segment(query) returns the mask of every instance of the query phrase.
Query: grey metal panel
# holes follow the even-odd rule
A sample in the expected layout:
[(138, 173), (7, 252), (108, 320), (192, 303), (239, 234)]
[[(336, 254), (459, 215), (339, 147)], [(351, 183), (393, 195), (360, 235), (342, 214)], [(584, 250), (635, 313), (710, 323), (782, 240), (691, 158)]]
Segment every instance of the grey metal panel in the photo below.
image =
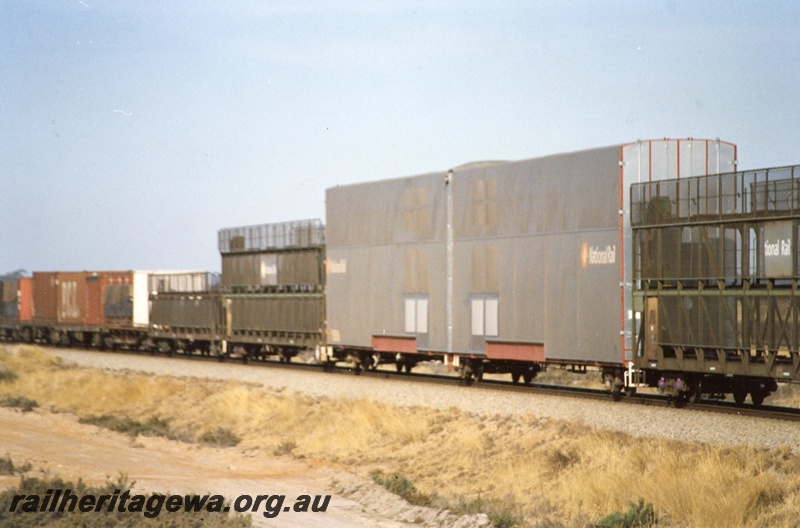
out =
[(319, 286), (322, 282), (322, 258), (323, 253), (320, 247), (284, 251), (275, 251), (252, 253), (234, 253), (222, 254), (222, 266), (223, 272), (222, 285), (228, 289), (238, 286), (260, 286), (267, 287), (297, 285), (314, 285)]
[[(457, 243), (455, 248), (454, 291), (454, 350), (480, 352), (484, 350), (483, 340), (474, 341), (471, 330), (471, 299), (497, 297), (499, 304), (499, 339), (508, 341), (545, 342), (546, 273), (545, 258), (546, 236), (535, 237), (480, 240)], [(494, 267), (490, 264), (493, 259), (477, 256), (482, 254), (487, 255), (496, 254)]]
[(446, 331), (444, 320), (444, 285), (441, 279), (444, 275), (445, 259), (443, 246), (445, 226), (444, 182), (445, 173), (434, 174), (328, 189), (326, 230), (327, 244), (327, 298), (328, 338), (331, 344), (344, 344), (360, 347), (370, 347), (373, 335), (405, 335), (405, 299), (411, 296), (428, 298), (428, 333), (418, 336), (418, 347), (441, 349), (445, 347)]
[(402, 294), (400, 277), (404, 257), (395, 246), (380, 246), (344, 247), (328, 251), (328, 258), (335, 263), (334, 271), (327, 276), (328, 308), (328, 338), (334, 344), (339, 343), (367, 347), (371, 345), (371, 335), (376, 334), (398, 335), (403, 333), (403, 320), (400, 301)]
[[(619, 146), (496, 165), (474, 170), (454, 171), (455, 224), (454, 335), (456, 351), (482, 351), (471, 331), (471, 298), (497, 298), (499, 334), (490, 338), (502, 341), (543, 342), (547, 359), (617, 362), (621, 359), (619, 264)], [(602, 254), (609, 247), (614, 255), (614, 262), (581, 266), (583, 246)]]
[(282, 294), (274, 295), (254, 294), (256, 295), (225, 296), (225, 303), (229, 325), (229, 335), (246, 334), (250, 332), (274, 332), (319, 333), (322, 319), (323, 300), (321, 295), (288, 295)]
[(319, 251), (291, 251), (289, 252), (279, 253), (277, 263), (278, 283), (289, 285), (313, 284), (317, 285), (320, 284), (322, 278), (320, 270), (322, 265), (321, 254)]
[[(406, 280), (407, 250), (426, 255), (423, 260), (428, 263), (427, 277), (440, 276), (444, 266), (444, 254), (442, 248), (432, 244), (408, 244), (408, 245), (353, 247), (328, 249), (329, 261), (337, 264), (327, 278), (328, 302), (328, 335), (332, 344), (339, 343), (363, 347), (371, 346), (372, 335), (405, 335), (405, 297), (428, 296), (428, 333), (424, 339), (431, 348), (441, 349), (445, 342), (445, 328), (441, 316), (444, 312), (444, 286), (433, 281), (424, 284), (415, 280)], [(404, 288), (407, 282), (415, 287), (409, 289)], [(423, 335), (417, 339), (423, 342)]]
[[(545, 341), (545, 354), (548, 359), (575, 359), (584, 361), (619, 362), (622, 354), (621, 325), (621, 301), (619, 255), (619, 230), (608, 229), (602, 231), (568, 234), (548, 237), (547, 247)], [(584, 258), (584, 248), (601, 256)]]
[(214, 294), (201, 294), (189, 295), (177, 293), (165, 293), (151, 297), (150, 324), (159, 327), (206, 329), (216, 332), (219, 325), (219, 297)]
[(277, 256), (273, 253), (258, 253), (256, 254), (222, 254), (222, 260), (223, 286), (228, 287), (236, 285), (246, 285), (273, 286), (277, 285)]
[[(479, 298), (498, 303), (498, 340), (544, 342), (547, 358), (618, 362), (621, 357), (621, 341), (619, 217), (619, 146), (531, 160), (455, 169), (451, 179), (454, 213), (454, 351), (462, 353), (483, 351), (472, 334), (472, 300)], [(437, 352), (446, 351), (445, 223), (446, 191), (444, 172), (414, 177), (329, 189), (327, 193), (328, 315), (330, 342), (370, 347), (372, 334), (404, 335), (404, 299), (411, 293), (429, 294), (429, 347)], [(613, 247), (614, 261), (582, 268), (583, 245), (600, 254)], [(420, 272), (421, 262), (427, 262), (427, 273)], [(419, 285), (427, 280), (427, 292)]]
[(543, 158), (505, 163), (483, 168), (454, 171), (455, 231), (456, 240), (467, 238), (526, 235), (619, 226), (619, 177), (619, 146), (551, 156)]
[[(687, 290), (684, 295), (666, 296), (659, 297), (658, 302), (659, 314), (661, 318), (659, 343), (679, 346), (689, 344), (693, 346), (714, 349), (727, 349), (732, 350), (736, 348), (739, 329), (735, 327), (734, 320), (730, 315), (737, 313), (737, 304), (740, 300), (732, 296), (718, 296), (700, 295), (698, 291)], [(763, 321), (769, 320), (766, 314), (767, 303), (763, 303), (762, 311), (756, 319)], [(784, 298), (775, 300), (781, 303), (789, 303), (791, 299)], [(786, 313), (786, 309), (781, 309), (780, 314)]]
[(444, 183), (446, 172), (345, 186), (328, 189), (326, 195), (326, 238), (328, 247), (389, 244), (444, 240)]
[[(743, 226), (726, 227), (722, 226), (690, 226), (685, 225), (659, 228), (638, 229), (633, 239), (633, 250), (636, 255), (635, 278), (641, 278), (671, 280), (687, 279), (702, 280), (739, 280), (750, 275), (749, 269), (744, 268), (751, 253), (749, 239), (743, 243), (741, 233), (746, 231)], [(787, 274), (791, 274), (792, 263), (789, 255)], [(787, 230), (791, 238), (791, 224)]]

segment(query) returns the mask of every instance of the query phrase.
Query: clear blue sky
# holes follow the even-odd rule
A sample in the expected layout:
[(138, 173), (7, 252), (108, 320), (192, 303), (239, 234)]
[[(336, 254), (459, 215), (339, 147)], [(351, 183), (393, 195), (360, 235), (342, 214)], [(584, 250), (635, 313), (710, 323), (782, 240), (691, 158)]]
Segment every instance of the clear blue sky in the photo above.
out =
[(522, 159), (649, 138), (674, 137), (716, 137), (739, 144), (740, 169), (800, 163), (800, 2), (791, 1), (594, 1), (468, 2), (242, 1), (0, 0), (0, 271), (94, 269), (220, 269), (215, 236), (220, 227), (324, 217), (324, 189), (335, 185), (442, 170), (481, 159)]

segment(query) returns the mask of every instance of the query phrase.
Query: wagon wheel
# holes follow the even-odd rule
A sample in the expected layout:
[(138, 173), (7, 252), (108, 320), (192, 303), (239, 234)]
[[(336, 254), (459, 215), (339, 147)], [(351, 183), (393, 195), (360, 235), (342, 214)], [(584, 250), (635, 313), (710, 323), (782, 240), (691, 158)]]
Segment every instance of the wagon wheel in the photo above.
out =
[(350, 368), (355, 375), (361, 375), (363, 368), (362, 363), (360, 359), (357, 355), (352, 355), (350, 362)]
[(520, 380), (521, 376), (520, 372), (515, 370), (511, 373), (512, 381), (513, 384), (518, 384)]
[(380, 356), (377, 354), (373, 354), (370, 358), (369, 367), (369, 369), (373, 371), (377, 370), (378, 366), (380, 362)]
[(751, 398), (753, 405), (757, 407), (762, 405), (766, 396), (763, 390), (759, 389), (751, 391)]
[(747, 394), (746, 390), (741, 388), (734, 388), (733, 391), (733, 395), (734, 401), (738, 404), (743, 404), (746, 398)]
[(461, 376), (463, 381), (466, 386), (471, 386), (474, 381), (474, 373), (471, 364), (467, 362), (467, 363), (463, 365), (462, 370)]
[(378, 354), (371, 354), (367, 352), (362, 352), (359, 356), (359, 361), (361, 365), (362, 371), (373, 371), (377, 369), (379, 358)]
[(699, 403), (702, 397), (702, 387), (698, 384), (697, 386), (693, 386), (689, 398), (690, 403), (694, 404)]

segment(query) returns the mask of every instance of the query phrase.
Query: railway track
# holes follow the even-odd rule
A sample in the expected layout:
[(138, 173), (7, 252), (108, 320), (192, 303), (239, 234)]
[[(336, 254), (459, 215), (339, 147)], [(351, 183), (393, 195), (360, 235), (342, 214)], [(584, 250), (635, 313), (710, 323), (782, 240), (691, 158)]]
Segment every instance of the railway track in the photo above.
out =
[[(381, 379), (392, 382), (426, 383), (462, 387), (466, 390), (478, 390), (501, 391), (609, 401), (624, 405), (683, 408), (688, 411), (692, 410), (794, 422), (800, 422), (800, 409), (765, 405), (758, 407), (751, 405), (719, 400), (704, 399), (696, 403), (687, 403), (664, 395), (643, 393), (616, 398), (608, 390), (538, 383), (524, 384), (515, 384), (509, 381), (487, 379), (467, 385), (462, 378), (453, 375), (422, 373), (401, 373), (386, 369), (369, 369), (359, 373), (358, 376)], [(134, 350), (118, 351), (104, 351), (93, 349), (87, 349), (97, 353), (146, 355), (218, 363), (262, 366), (269, 368), (316, 371), (326, 375), (357, 376), (348, 366), (324, 366), (319, 364), (294, 361), (285, 362), (268, 359), (264, 359), (243, 361), (235, 358), (220, 359), (212, 356), (176, 353), (168, 355)]]
[[(537, 383), (523, 385), (497, 380), (484, 380), (470, 386), (479, 390), (495, 390), (570, 397), (587, 399), (613, 401), (620, 404), (680, 408), (720, 413), (800, 422), (800, 409), (765, 405), (758, 407), (751, 405), (719, 400), (704, 399), (697, 403), (686, 403), (667, 396), (656, 394), (637, 394), (616, 399), (608, 390)], [(369, 371), (366, 375), (384, 377), (388, 379), (399, 379), (445, 383), (455, 385), (464, 385), (463, 380), (455, 377), (430, 374), (403, 374), (386, 371)], [(343, 371), (348, 369), (341, 367)]]

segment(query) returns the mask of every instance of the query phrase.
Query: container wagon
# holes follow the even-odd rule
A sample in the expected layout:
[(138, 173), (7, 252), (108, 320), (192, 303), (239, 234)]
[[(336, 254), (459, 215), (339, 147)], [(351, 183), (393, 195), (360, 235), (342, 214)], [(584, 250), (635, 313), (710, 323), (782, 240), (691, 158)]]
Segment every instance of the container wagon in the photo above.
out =
[[(61, 345), (76, 345), (111, 348), (120, 346), (138, 348), (146, 344), (148, 336), (150, 305), (148, 295), (148, 277), (155, 272), (147, 271), (91, 271), (68, 272), (59, 271), (55, 272), (34, 272), (28, 289), (25, 279), (20, 279), (22, 286), (19, 291), (20, 305), (23, 309), (17, 332), (22, 335), (22, 340)], [(25, 321), (26, 294), (30, 296), (30, 322)], [(176, 272), (157, 272), (163, 274)]]
[(120, 272), (103, 272), (97, 273), (104, 279), (102, 289), (104, 322), (103, 329), (106, 333), (106, 347), (145, 348), (150, 345), (149, 337), (151, 304), (150, 297), (152, 277), (157, 276), (168, 278), (175, 275), (177, 284), (184, 277), (202, 276), (204, 272), (195, 270), (133, 270)]
[(218, 355), (221, 351), (223, 322), (219, 290), (220, 274), (205, 272), (186, 272), (182, 273), (159, 274), (155, 273), (149, 276), (149, 286), (150, 318), (149, 337), (156, 350), (169, 353), (176, 351), (187, 353), (199, 352), (204, 355)]
[(756, 406), (777, 388), (776, 380), (800, 381), (800, 294), (798, 290), (800, 263), (798, 244), (800, 225), (800, 165), (637, 184), (631, 187), (631, 213), (633, 232), (633, 302), (639, 323), (636, 327), (634, 366), (644, 372), (646, 383), (693, 399), (706, 395), (732, 394), (739, 404), (749, 395)]
[[(85, 345), (96, 344), (99, 337), (99, 328), (90, 321), (86, 302), (100, 302), (100, 299), (92, 297), (87, 298), (87, 277), (92, 274), (84, 271), (74, 272), (33, 272), (33, 299), (32, 318), (34, 329), (34, 339), (39, 342), (62, 345), (81, 344)], [(99, 307), (93, 307), (94, 312), (102, 309)]]
[(221, 297), (225, 331), (222, 347), (226, 353), (239, 355), (246, 359), (277, 355), (283, 361), (288, 361), (302, 350), (317, 347), (321, 344), (325, 318), (324, 312), (325, 278), (324, 268), (325, 258), (324, 229), (320, 220), (300, 221), (229, 228), (219, 231), (219, 245), (222, 261)]
[(468, 380), (489, 371), (511, 373), (512, 379), (529, 381), (546, 364), (599, 367), (608, 381), (622, 387), (624, 364), (632, 358), (631, 272), (628, 254), (632, 236), (628, 217), (630, 185), (634, 182), (686, 177), (735, 170), (736, 146), (719, 140), (662, 140), (645, 141), (515, 162), (472, 163), (451, 170), (403, 178), (331, 188), (326, 191), (327, 313), (326, 344), (320, 355), (336, 361), (348, 355), (363, 366), (385, 361), (409, 370), (420, 361), (435, 359), (460, 370)]

